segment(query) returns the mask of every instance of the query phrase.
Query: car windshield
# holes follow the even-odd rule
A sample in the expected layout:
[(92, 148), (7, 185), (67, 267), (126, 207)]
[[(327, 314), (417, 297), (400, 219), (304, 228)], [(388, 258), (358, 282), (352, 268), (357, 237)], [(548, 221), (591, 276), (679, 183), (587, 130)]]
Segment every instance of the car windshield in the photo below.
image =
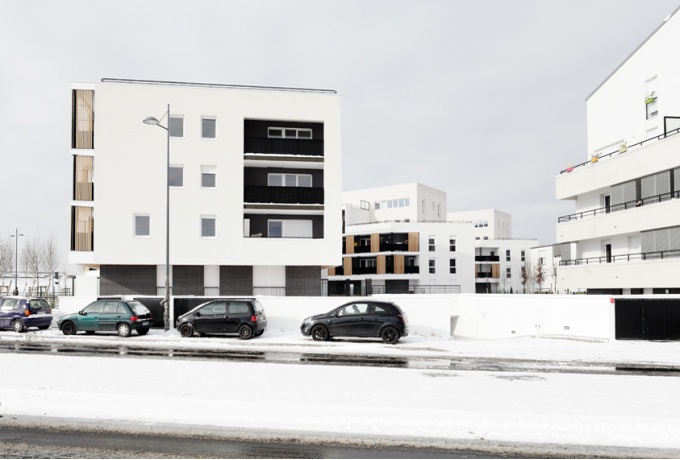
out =
[(145, 315), (150, 313), (150, 310), (144, 305), (140, 302), (136, 301), (127, 302), (128, 304), (136, 315)]
[(260, 315), (264, 313), (264, 309), (262, 305), (259, 301), (257, 301), (257, 300), (253, 302), (256, 314)]

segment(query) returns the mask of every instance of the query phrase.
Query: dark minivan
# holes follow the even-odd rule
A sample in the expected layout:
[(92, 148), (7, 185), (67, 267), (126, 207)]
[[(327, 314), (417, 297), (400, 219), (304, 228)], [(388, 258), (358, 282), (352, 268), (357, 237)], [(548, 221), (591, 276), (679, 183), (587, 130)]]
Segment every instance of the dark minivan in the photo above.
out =
[(176, 328), (183, 337), (200, 336), (206, 334), (237, 334), (242, 339), (248, 339), (262, 335), (266, 329), (267, 323), (265, 312), (260, 302), (253, 298), (238, 298), (236, 299), (218, 299), (201, 304), (187, 313), (180, 316), (176, 322)]
[(408, 335), (408, 324), (407, 317), (397, 305), (391, 302), (381, 301), (354, 301), (336, 308), (327, 313), (314, 316), (307, 318), (302, 322), (301, 331), (303, 335), (310, 336), (315, 340), (329, 340), (333, 337), (343, 336), (350, 337), (369, 337), (380, 338), (387, 343), (394, 344), (402, 337)]

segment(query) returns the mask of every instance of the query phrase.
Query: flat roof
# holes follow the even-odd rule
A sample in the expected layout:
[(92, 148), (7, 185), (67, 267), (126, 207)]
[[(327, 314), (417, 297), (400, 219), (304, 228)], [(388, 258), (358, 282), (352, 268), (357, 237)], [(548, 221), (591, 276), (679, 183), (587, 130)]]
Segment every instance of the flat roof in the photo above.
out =
[(218, 88), (248, 90), (274, 91), (291, 92), (321, 93), (324, 94), (337, 94), (337, 90), (303, 88), (245, 85), (221, 84), (208, 83), (188, 82), (167, 81), (128, 79), (106, 78), (101, 78), (101, 82), (106, 83), (139, 84), (175, 86), (186, 86), (197, 87)]

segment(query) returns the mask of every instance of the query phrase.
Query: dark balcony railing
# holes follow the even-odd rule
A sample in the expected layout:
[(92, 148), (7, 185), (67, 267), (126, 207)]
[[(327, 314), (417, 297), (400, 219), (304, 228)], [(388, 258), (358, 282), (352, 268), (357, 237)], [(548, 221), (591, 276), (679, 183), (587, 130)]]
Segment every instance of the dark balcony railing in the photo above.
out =
[(356, 275), (371, 274), (377, 274), (377, 267), (353, 267), (352, 269), (352, 273)]
[(266, 203), (289, 204), (324, 204), (324, 189), (313, 187), (279, 187), (257, 186), (246, 186), (244, 189), (244, 202), (249, 203)]
[(356, 245), (354, 248), (354, 253), (358, 254), (359, 253), (370, 253), (371, 251), (371, 246), (369, 245)]
[[(673, 135), (680, 134), (680, 128), (669, 130), (667, 126), (667, 120), (672, 119), (680, 119), (680, 117), (672, 116), (664, 117), (664, 133), (644, 140), (638, 143), (626, 147), (625, 151), (618, 149), (607, 154), (599, 155), (598, 160), (618, 154), (625, 154), (630, 149), (652, 141), (664, 139)], [(574, 169), (593, 164), (593, 161), (586, 161), (561, 171), (560, 174), (572, 172)]]
[(593, 210), (585, 211), (564, 216), (558, 217), (558, 223), (563, 223), (604, 214), (608, 214), (614, 212), (643, 206), (647, 204), (657, 203), (672, 200), (670, 199), (680, 198), (680, 191), (676, 191), (643, 198), (639, 200), (635, 200), (599, 208)]
[(498, 275), (494, 276), (491, 272), (477, 272), (476, 277), (479, 278), (487, 278), (491, 279), (495, 278), (499, 278), (499, 276)]
[(586, 258), (567, 260), (560, 261), (559, 266), (567, 266), (586, 265), (607, 263), (622, 262), (656, 260), (660, 260), (680, 257), (680, 250), (669, 250), (667, 251), (660, 251), (641, 253), (605, 256)]
[(477, 255), (479, 256), (475, 256), (475, 261), (478, 262), (499, 262), (500, 260), (500, 256), (481, 256)]
[(404, 269), (404, 273), (407, 274), (418, 274), (419, 272), (419, 266), (405, 266)]
[(324, 141), (317, 139), (287, 139), (265, 138), (245, 138), (244, 143), (244, 153), (275, 154), (309, 156), (324, 156)]
[(380, 242), (380, 252), (404, 252), (408, 251), (408, 243), (392, 243)]

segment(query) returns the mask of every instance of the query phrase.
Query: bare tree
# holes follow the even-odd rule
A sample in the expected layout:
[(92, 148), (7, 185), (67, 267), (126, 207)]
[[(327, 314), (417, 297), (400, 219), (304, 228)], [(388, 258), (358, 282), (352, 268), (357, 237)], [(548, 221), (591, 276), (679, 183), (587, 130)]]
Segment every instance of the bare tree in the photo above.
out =
[(36, 237), (28, 237), (24, 243), (21, 256), (21, 267), (25, 274), (30, 275), (33, 279), (32, 289), (37, 286), (38, 280), (42, 265), (42, 254), (40, 240)]
[[(14, 246), (11, 242), (9, 236), (4, 238), (0, 238), (0, 282), (4, 282), (4, 279), (7, 275), (12, 273), (12, 269), (14, 264)], [(0, 290), (0, 295), (2, 292)]]
[(54, 274), (57, 270), (59, 266), (59, 256), (55, 236), (51, 235), (45, 239), (42, 245), (41, 257), (44, 270), (47, 271), (50, 281), (48, 287), (48, 291), (52, 291), (54, 279)]
[(546, 273), (543, 262), (543, 258), (539, 258), (538, 261), (536, 268), (535, 266), (534, 278), (539, 290), (538, 289), (539, 294), (542, 290), (542, 286), (545, 281), (545, 277)]
[(529, 279), (529, 265), (527, 261), (525, 261), (524, 265), (522, 265), (520, 274), (520, 278), (523, 291), (523, 295), (527, 293), (527, 286)]

